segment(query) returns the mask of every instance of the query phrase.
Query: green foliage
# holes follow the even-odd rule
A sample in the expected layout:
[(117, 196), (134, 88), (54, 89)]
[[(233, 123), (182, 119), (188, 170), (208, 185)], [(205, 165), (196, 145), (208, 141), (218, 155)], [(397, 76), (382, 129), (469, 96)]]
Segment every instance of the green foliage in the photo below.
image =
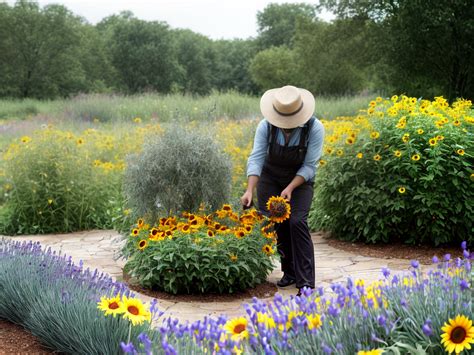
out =
[(471, 39), (474, 35), (474, 8), (469, 1), (461, 0), (452, 1), (444, 0), (413, 1), (407, 0), (393, 2), (384, 0), (368, 1), (334, 0), (322, 0), (321, 5), (336, 13), (339, 18), (366, 19), (371, 23), (370, 33), (373, 40), (370, 52), (378, 59), (374, 68), (384, 68), (387, 72), (383, 82), (394, 91), (402, 91), (414, 96), (444, 94), (451, 100), (460, 97), (472, 97), (474, 93), (474, 65), (472, 59), (474, 52), (474, 45)]
[(0, 226), (0, 233), (7, 234), (49, 233), (66, 232), (95, 228), (110, 228), (114, 209), (122, 205), (122, 199), (120, 195), (120, 175), (109, 174), (103, 169), (95, 167), (89, 150), (59, 132), (46, 130), (33, 136), (32, 140), (11, 147), (7, 153), (5, 162), (6, 180), (6, 194), (4, 223)]
[(260, 49), (266, 49), (275, 46), (275, 47), (284, 46), (291, 47), (295, 33), (297, 22), (301, 20), (313, 20), (316, 16), (316, 10), (314, 5), (303, 3), (292, 4), (288, 3), (279, 4), (271, 3), (262, 11), (257, 13), (258, 32), (259, 32), (258, 42)]
[(174, 124), (164, 135), (159, 137), (150, 137), (146, 140), (142, 153), (129, 156), (127, 168), (125, 173), (124, 190), (129, 204), (136, 213), (140, 215), (150, 214), (156, 216), (158, 212), (166, 213), (177, 213), (183, 211), (197, 211), (201, 203), (208, 205), (212, 208), (222, 205), (229, 197), (231, 185), (231, 165), (230, 160), (213, 141), (209, 136), (192, 131)]
[(267, 90), (272, 88), (279, 87), (286, 85), (293, 85), (297, 86), (300, 81), (299, 79), (301, 75), (298, 71), (295, 52), (285, 47), (272, 47), (272, 48), (261, 51), (252, 59), (249, 69), (253, 81), (263, 90)]
[[(435, 102), (423, 101), (418, 111), (416, 99), (412, 98), (414, 106), (406, 106), (397, 110), (383, 108), (368, 118), (368, 127), (360, 124), (355, 129), (339, 133), (340, 139), (331, 149), (333, 154), (326, 157), (327, 163), (320, 168), (316, 184), (315, 203), (310, 217), (312, 228), (322, 228), (333, 232), (337, 237), (353, 241), (358, 240), (372, 243), (399, 240), (412, 244), (427, 243), (436, 245), (460, 242), (464, 240), (473, 241), (474, 230), (473, 183), (473, 161), (472, 118), (469, 122), (469, 111), (463, 111), (462, 103), (457, 104), (452, 110), (443, 106), (446, 102), (440, 99)], [(405, 96), (401, 102), (405, 105), (408, 100)], [(377, 113), (386, 114), (381, 119)], [(347, 142), (353, 134), (352, 142)]]
[(113, 27), (113, 33), (110, 44), (111, 60), (118, 73), (121, 81), (129, 92), (134, 93), (146, 90), (155, 90), (165, 92), (170, 91), (177, 66), (176, 57), (174, 51), (172, 35), (166, 24), (158, 22), (149, 22), (133, 18), (125, 21), (121, 21)]
[[(149, 239), (150, 230), (140, 229), (138, 236), (129, 236), (123, 252), (128, 258), (125, 269), (132, 276), (138, 279), (139, 283), (144, 287), (157, 289), (174, 294), (181, 293), (232, 293), (248, 289), (264, 282), (269, 274), (273, 269), (272, 258), (264, 253), (263, 249), (271, 240), (263, 236), (260, 230), (259, 223), (254, 224), (251, 232), (237, 238), (232, 231), (222, 233), (216, 232), (212, 226), (199, 226), (184, 233), (183, 229), (186, 224), (180, 223), (169, 238), (165, 236), (157, 239)], [(235, 223), (227, 219), (215, 219), (230, 229)], [(143, 250), (139, 250), (139, 242), (147, 241), (147, 245)], [(213, 236), (207, 235), (208, 231), (213, 231)]]
[(366, 69), (371, 57), (367, 57), (366, 28), (364, 21), (350, 20), (339, 20), (330, 24), (316, 20), (312, 22), (308, 21), (301, 22), (297, 28), (294, 47), (294, 57), (298, 59), (298, 67), (301, 74), (300, 85), (317, 94), (330, 95), (353, 95), (361, 91), (368, 86)]
[(86, 88), (84, 74), (79, 61), (80, 56), (78, 51), (79, 35), (77, 29), (80, 25), (80, 19), (76, 17), (63, 6), (59, 5), (47, 5), (42, 10), (36, 2), (19, 1), (12, 7), (2, 6), (0, 10), (0, 44), (1, 53), (0, 60), (0, 95), (5, 96), (47, 98), (79, 91)]

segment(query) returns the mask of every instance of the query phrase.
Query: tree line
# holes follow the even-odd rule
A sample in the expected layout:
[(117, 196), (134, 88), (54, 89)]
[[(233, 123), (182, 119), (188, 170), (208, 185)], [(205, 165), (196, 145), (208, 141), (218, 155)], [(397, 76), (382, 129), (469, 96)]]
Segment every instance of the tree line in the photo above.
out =
[[(48, 99), (92, 92), (102, 93), (113, 92), (132, 94), (148, 91), (205, 95), (214, 90), (224, 91), (231, 90), (249, 94), (258, 94), (269, 88), (290, 84), (307, 88), (318, 95), (342, 95), (359, 93), (363, 91), (394, 92), (417, 96), (444, 95), (451, 99), (458, 97), (472, 98), (474, 93), (473, 67), (474, 9), (470, 0), (321, 0), (318, 6), (307, 4), (270, 4), (257, 14), (258, 34), (254, 39), (213, 40), (189, 30), (171, 28), (165, 22), (140, 20), (127, 11), (107, 17), (94, 26), (61, 5), (47, 5), (43, 7), (34, 2), (20, 0), (11, 6), (5, 3), (0, 4), (0, 97)], [(337, 18), (329, 23), (317, 17), (322, 8), (332, 11)]]

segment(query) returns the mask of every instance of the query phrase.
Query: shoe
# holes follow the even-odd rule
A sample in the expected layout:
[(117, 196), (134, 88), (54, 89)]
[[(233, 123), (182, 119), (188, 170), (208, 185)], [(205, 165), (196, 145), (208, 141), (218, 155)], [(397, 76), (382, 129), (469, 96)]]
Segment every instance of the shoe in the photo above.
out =
[(296, 280), (290, 277), (285, 274), (284, 275), (281, 280), (278, 281), (277, 284), (278, 287), (285, 287), (289, 286), (293, 284), (295, 284)]
[(300, 288), (299, 287), (298, 292), (296, 296), (298, 297), (302, 297), (300, 296), (304, 295), (304, 290), (302, 289), (306, 289), (304, 288), (314, 290), (314, 288), (309, 286), (304, 286)]

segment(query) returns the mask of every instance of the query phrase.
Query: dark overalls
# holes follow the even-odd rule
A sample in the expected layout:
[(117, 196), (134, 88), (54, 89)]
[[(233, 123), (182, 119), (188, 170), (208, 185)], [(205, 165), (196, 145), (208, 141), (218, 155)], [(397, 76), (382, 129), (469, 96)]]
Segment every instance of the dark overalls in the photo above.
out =
[[(277, 248), (281, 258), (282, 271), (289, 277), (296, 280), (296, 288), (307, 286), (314, 288), (315, 282), (315, 276), (314, 251), (307, 221), (313, 195), (313, 181), (307, 181), (293, 190), (290, 202), (291, 208), (290, 218), (281, 223), (276, 225), (276, 230), (278, 243)], [(303, 163), (306, 155), (309, 132), (314, 121), (312, 117), (302, 129), (299, 145), (294, 146), (282, 145), (277, 143), (278, 128), (270, 124), (269, 145), (262, 171), (257, 187), (257, 194), (259, 209), (267, 214), (266, 203), (271, 196), (279, 196), (292, 180)]]

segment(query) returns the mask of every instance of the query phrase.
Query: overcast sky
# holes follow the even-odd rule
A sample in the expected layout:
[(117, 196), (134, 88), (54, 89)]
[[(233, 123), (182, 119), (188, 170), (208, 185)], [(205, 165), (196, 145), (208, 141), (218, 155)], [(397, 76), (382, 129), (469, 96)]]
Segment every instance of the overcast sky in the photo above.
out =
[[(256, 13), (264, 9), (269, 3), (298, 3), (302, 1), (282, 0), (55, 0), (38, 0), (41, 6), (52, 3), (58, 3), (65, 6), (74, 13), (84, 17), (91, 23), (95, 24), (105, 17), (118, 13), (123, 10), (131, 10), (139, 19), (164, 21), (174, 28), (187, 28), (215, 39), (226, 39), (255, 37), (257, 34)], [(330, 20), (334, 17), (327, 13), (322, 13), (321, 17), (326, 20)], [(303, 1), (312, 4), (316, 4), (319, 1)], [(7, 3), (14, 4), (15, 0), (8, 0)]]

